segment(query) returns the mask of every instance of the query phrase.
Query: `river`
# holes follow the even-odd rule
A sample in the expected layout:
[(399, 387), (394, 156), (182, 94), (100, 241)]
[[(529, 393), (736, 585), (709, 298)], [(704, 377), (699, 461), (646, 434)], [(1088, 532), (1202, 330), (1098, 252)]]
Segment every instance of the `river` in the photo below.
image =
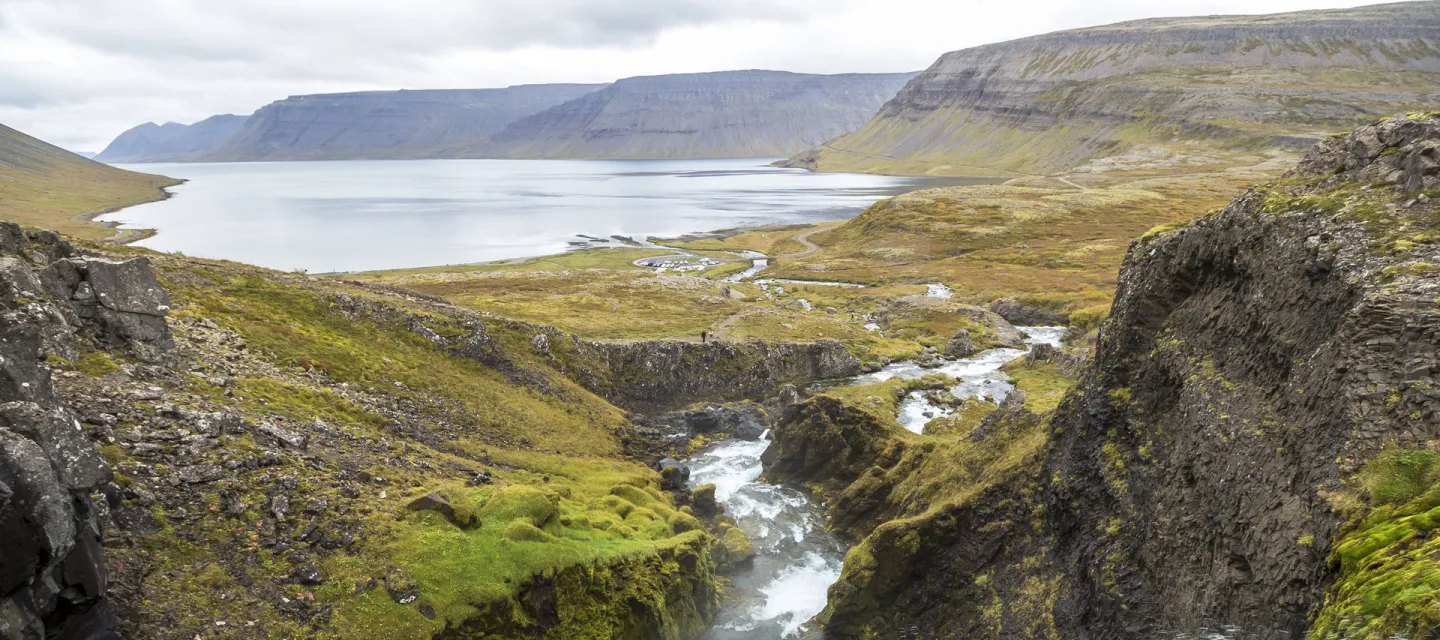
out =
[[(775, 640), (798, 636), (805, 624), (825, 607), (827, 589), (839, 577), (848, 545), (825, 528), (825, 504), (798, 488), (759, 481), (763, 470), (760, 458), (770, 441), (761, 441), (724, 440), (691, 457), (691, 485), (716, 484), (716, 498), (753, 541), (757, 554), (751, 566), (733, 574), (734, 599), (726, 603), (704, 640)], [(912, 378), (938, 372), (950, 374), (961, 381), (950, 391), (959, 398), (989, 397), (1002, 400), (1011, 388), (1000, 367), (1026, 353), (1019, 349), (991, 349), (969, 358), (950, 361), (938, 369), (924, 369), (909, 361), (893, 363), (877, 372), (852, 378), (852, 384), (867, 384), (894, 378)], [(1026, 344), (1058, 344), (1065, 327), (1016, 327), (1027, 335)], [(918, 432), (912, 421), (905, 427)]]
[(850, 218), (879, 199), (919, 188), (993, 181), (984, 179), (895, 177), (860, 174), (815, 173), (767, 166), (771, 159), (706, 160), (431, 160), (127, 165), (123, 168), (187, 179), (168, 200), (136, 206), (99, 218), (129, 228), (153, 228), (159, 234), (138, 243), (151, 249), (239, 261), (282, 270), (304, 269), (313, 272), (353, 271), (473, 263), (552, 254), (587, 246), (625, 246), (611, 236), (631, 238), (670, 237), (727, 228), (786, 223), (804, 223)]

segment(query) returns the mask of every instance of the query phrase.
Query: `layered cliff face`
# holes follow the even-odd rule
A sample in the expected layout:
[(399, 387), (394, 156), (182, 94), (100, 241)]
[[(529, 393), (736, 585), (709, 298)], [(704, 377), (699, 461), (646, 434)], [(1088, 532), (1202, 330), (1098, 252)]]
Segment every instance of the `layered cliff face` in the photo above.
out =
[[(895, 637), (894, 629), (919, 630), (921, 637), (1047, 638), (1151, 638), (1237, 626), (1245, 638), (1419, 638), (1439, 628), (1440, 576), (1429, 537), (1440, 495), (1431, 444), (1440, 434), (1435, 393), (1440, 335), (1435, 299), (1440, 221), (1440, 116), (1388, 120), (1321, 143), (1285, 179), (1249, 192), (1224, 209), (1183, 228), (1132, 242), (1111, 316), (1101, 330), (1095, 360), (1046, 424), (1024, 410), (1001, 410), (958, 441), (909, 439), (851, 409), (812, 399), (777, 428), (771, 476), (820, 482), (833, 496), (836, 522), (862, 540), (849, 556), (823, 615), (828, 638)], [(942, 474), (950, 480), (940, 490), (916, 492)]]
[(1429, 1), (1264, 16), (1155, 19), (1050, 34), (947, 53), (910, 83), (862, 128), (793, 157), (788, 164), (822, 170), (913, 174), (998, 175), (1049, 174), (1141, 145), (1162, 145), (1175, 141), (1199, 141), (1240, 148), (1307, 145), (1324, 136), (1381, 115), (1428, 107), (1440, 99), (1440, 3)]
[(851, 74), (827, 76), (768, 71), (732, 71), (630, 78), (619, 81), (609, 87), (513, 123), (483, 147), (461, 147), (449, 155), (476, 153), (522, 158), (683, 158), (784, 156), (859, 127), (914, 74)]
[(468, 142), (482, 142), (516, 120), (599, 89), (604, 85), (549, 84), (515, 86), (502, 89), (386, 91), (295, 96), (268, 105), (255, 113), (237, 133), (212, 152), (196, 159), (206, 161), (247, 161), (427, 158)]
[(193, 160), (212, 151), (242, 127), (249, 116), (224, 114), (214, 116), (190, 125), (171, 122), (161, 125), (145, 123), (124, 132), (94, 158), (99, 161), (110, 163), (182, 162)]

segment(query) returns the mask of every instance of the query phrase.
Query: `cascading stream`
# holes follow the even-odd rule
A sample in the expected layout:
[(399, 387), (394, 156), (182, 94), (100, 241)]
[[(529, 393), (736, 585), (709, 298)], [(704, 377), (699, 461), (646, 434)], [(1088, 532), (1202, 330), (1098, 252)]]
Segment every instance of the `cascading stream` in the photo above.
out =
[[(762, 471), (761, 456), (770, 443), (766, 440), (748, 441), (731, 439), (716, 444), (690, 458), (692, 486), (715, 483), (716, 498), (750, 538), (757, 553), (751, 565), (732, 574), (734, 598), (718, 613), (715, 625), (702, 637), (706, 640), (775, 640), (798, 636), (807, 622), (825, 607), (827, 589), (840, 575), (847, 544), (825, 528), (825, 505), (798, 488), (759, 482)], [(990, 397), (1000, 401), (1011, 388), (1000, 367), (1027, 352), (1019, 349), (992, 349), (968, 358), (949, 362), (937, 369), (924, 369), (909, 361), (892, 364), (877, 372), (852, 379), (851, 384), (867, 384), (894, 378), (915, 378), (934, 373), (946, 373), (961, 380), (951, 391), (960, 398)], [(1016, 327), (1028, 336), (1026, 344), (1058, 344), (1065, 327)], [(902, 424), (907, 409), (902, 405)]]

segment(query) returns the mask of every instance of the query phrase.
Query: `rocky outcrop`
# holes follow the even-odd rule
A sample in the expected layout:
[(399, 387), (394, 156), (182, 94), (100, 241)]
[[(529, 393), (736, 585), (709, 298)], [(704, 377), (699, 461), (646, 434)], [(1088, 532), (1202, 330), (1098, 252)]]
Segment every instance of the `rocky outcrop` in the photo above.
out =
[(1050, 310), (1026, 305), (1013, 298), (1005, 298), (994, 302), (989, 305), (990, 309), (1014, 325), (1023, 326), (1062, 326), (1068, 324), (1068, 317)]
[(943, 352), (946, 357), (954, 359), (966, 358), (973, 355), (978, 351), (973, 342), (968, 330), (960, 329), (947, 341)]
[(574, 379), (623, 408), (646, 411), (686, 406), (698, 401), (724, 402), (746, 399), (759, 400), (777, 394), (788, 384), (847, 377), (858, 373), (861, 363), (836, 340), (820, 340), (808, 343), (768, 343), (756, 340), (745, 342), (712, 342), (701, 344), (679, 341), (643, 341), (624, 343), (587, 343), (581, 348), (591, 366), (568, 374)]
[(744, 440), (758, 440), (769, 424), (769, 416), (761, 406), (751, 401), (747, 401), (726, 405), (707, 405), (660, 416), (656, 421), (682, 428), (688, 437), (704, 434), (728, 434), (732, 437)]
[[(824, 615), (827, 637), (858, 639), (905, 627), (933, 637), (1022, 638), (1152, 638), (1234, 627), (1247, 638), (1305, 638), (1342, 566), (1330, 553), (1369, 494), (1357, 483), (1357, 469), (1387, 447), (1423, 448), (1440, 435), (1440, 401), (1433, 390), (1440, 367), (1440, 316), (1435, 310), (1437, 248), (1428, 239), (1440, 219), (1440, 207), (1419, 188), (1435, 189), (1434, 151), (1440, 140), (1440, 118), (1420, 117), (1382, 122), (1320, 144), (1284, 181), (1252, 191), (1192, 226), (1131, 244), (1110, 319), (1103, 325), (1094, 360), (1052, 418), (1038, 447), (1022, 416), (993, 415), (955, 448), (940, 449), (952, 468), (990, 469), (950, 483), (944, 501), (928, 494), (928, 510), (902, 509), (889, 520), (871, 515), (920, 500), (929, 469), (922, 462), (907, 466), (915, 446), (890, 465), (874, 443), (824, 456), (850, 463), (780, 464), (798, 453), (777, 452), (775, 470), (794, 468), (796, 479), (849, 479), (835, 517), (879, 521), (850, 555)], [(1434, 619), (1404, 607), (1386, 614), (1405, 619), (1399, 628), (1417, 638), (1433, 631)], [(1376, 611), (1356, 608), (1344, 624), (1363, 630)], [(789, 423), (777, 429), (777, 446), (788, 438)], [(1003, 453), (976, 458), (977, 446)], [(1406, 580), (1398, 573), (1374, 581)]]
[(519, 85), (501, 89), (475, 89), (365, 92), (293, 96), (262, 107), (236, 133), (210, 153), (191, 159), (204, 161), (324, 160), (429, 158), (453, 148), (472, 143), (482, 143), (514, 121), (601, 88), (603, 85), (562, 84)]
[(911, 82), (864, 127), (791, 158), (789, 165), (822, 170), (965, 175), (1044, 174), (1072, 169), (1095, 158), (1121, 154), (1143, 145), (1143, 153), (1123, 162), (1166, 162), (1172, 154), (1156, 147), (1174, 139), (1302, 148), (1329, 132), (1348, 130), (1357, 119), (1430, 107), (1440, 99), (1428, 78), (1440, 68), (1440, 3), (1425, 1), (1274, 15), (1151, 19), (1054, 33), (947, 53)]
[(26, 232), (11, 223), (0, 224), (0, 380), (0, 532), (0, 638), (118, 638), (118, 621), (105, 599), (108, 572), (100, 544), (101, 529), (108, 523), (105, 499), (93, 497), (111, 485), (112, 472), (83, 431), (75, 413), (54, 391), (46, 355), (75, 354), (75, 345), (86, 333), (100, 340), (112, 340), (156, 358), (172, 345), (164, 320), (166, 298), (144, 258), (120, 263), (79, 257), (69, 245), (48, 232)]
[(474, 154), (521, 158), (697, 158), (786, 156), (859, 127), (914, 74), (861, 74), (819, 75), (754, 70), (625, 78), (603, 89), (514, 122), (483, 146), (461, 147), (448, 155), (459, 157)]
[(191, 161), (212, 151), (240, 129), (249, 116), (222, 114), (188, 125), (172, 122), (161, 125), (146, 123), (123, 132), (93, 159), (103, 162), (117, 163), (182, 162)]

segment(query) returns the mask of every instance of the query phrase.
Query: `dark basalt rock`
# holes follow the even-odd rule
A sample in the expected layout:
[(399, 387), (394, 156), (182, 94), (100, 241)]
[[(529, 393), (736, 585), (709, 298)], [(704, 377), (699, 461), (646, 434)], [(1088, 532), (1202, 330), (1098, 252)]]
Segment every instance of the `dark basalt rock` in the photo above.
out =
[[(109, 513), (109, 500), (93, 503), (90, 495), (110, 487), (111, 471), (84, 434), (75, 413), (58, 399), (41, 356), (47, 351), (73, 354), (75, 341), (83, 334), (121, 342), (138, 355), (158, 357), (172, 344), (164, 319), (166, 298), (144, 258), (117, 264), (75, 257), (74, 249), (52, 233), (25, 232), (13, 224), (0, 223), (0, 323), (0, 479), (0, 638), (118, 638), (118, 622), (104, 598), (108, 577), (100, 542), (101, 513)], [(117, 513), (120, 519), (141, 526), (141, 519)]]
[(1025, 305), (1013, 298), (1005, 298), (994, 302), (989, 305), (990, 309), (1012, 324), (1020, 326), (1057, 326), (1068, 325), (1068, 316), (1045, 309)]
[(676, 460), (666, 457), (659, 462), (659, 469), (661, 477), (661, 490), (672, 491), (682, 489), (688, 481), (691, 474), (690, 467)]
[[(1254, 190), (1186, 228), (1131, 243), (1110, 318), (1101, 329), (1094, 358), (1048, 424), (1048, 441), (1011, 477), (977, 484), (971, 497), (921, 513), (872, 477), (895, 467), (875, 427), (842, 406), (811, 401), (777, 428), (777, 443), (766, 454), (767, 476), (845, 490), (832, 509), (833, 523), (857, 522), (884, 513), (883, 525), (862, 528), (864, 554), (853, 552), (824, 613), (826, 638), (871, 637), (877, 630), (914, 627), (919, 637), (1152, 639), (1230, 626), (1257, 640), (1304, 638), (1340, 567), (1328, 560), (1343, 523), (1331, 499), (1369, 458), (1387, 447), (1423, 447), (1440, 437), (1440, 399), (1433, 397), (1440, 366), (1440, 314), (1434, 309), (1440, 253), (1433, 244), (1390, 251), (1395, 233), (1433, 232), (1440, 205), (1412, 190), (1440, 180), (1429, 162), (1440, 139), (1440, 117), (1418, 117), (1379, 123), (1321, 144), (1282, 182)], [(985, 446), (1032, 422), (1023, 413), (1001, 407), (965, 438), (973, 446)], [(1070, 366), (1064, 353), (1038, 348), (1031, 357)]]

